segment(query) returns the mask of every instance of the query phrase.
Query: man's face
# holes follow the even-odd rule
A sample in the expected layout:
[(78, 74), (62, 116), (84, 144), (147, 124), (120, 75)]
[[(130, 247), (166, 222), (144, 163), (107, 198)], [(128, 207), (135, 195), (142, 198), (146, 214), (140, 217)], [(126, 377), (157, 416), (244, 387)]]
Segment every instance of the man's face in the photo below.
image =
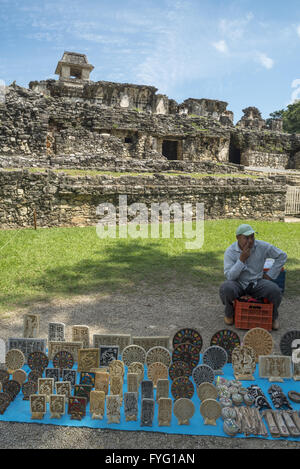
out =
[(253, 234), (249, 236), (241, 235), (237, 236), (237, 238), (239, 246), (241, 249), (242, 251), (247, 245), (250, 249), (254, 246), (255, 235)]

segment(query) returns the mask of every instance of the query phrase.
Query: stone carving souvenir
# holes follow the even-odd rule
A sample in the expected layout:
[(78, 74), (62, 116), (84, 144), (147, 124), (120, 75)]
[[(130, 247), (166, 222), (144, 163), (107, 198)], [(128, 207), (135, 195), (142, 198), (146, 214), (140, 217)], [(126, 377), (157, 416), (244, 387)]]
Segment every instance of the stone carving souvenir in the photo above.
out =
[(256, 355), (256, 362), (259, 362), (259, 355), (269, 355), (272, 353), (274, 345), (272, 335), (267, 330), (262, 328), (257, 327), (249, 330), (245, 335), (243, 339), (243, 345), (251, 347), (255, 351)]
[(13, 372), (12, 377), (13, 380), (16, 381), (22, 386), (22, 384), (26, 381), (27, 377), (27, 373), (22, 369), (18, 369)]
[(102, 391), (92, 390), (90, 394), (90, 411), (92, 415), (92, 419), (97, 419), (102, 420), (104, 416), (105, 410), (105, 393)]
[(48, 378), (53, 378), (55, 383), (56, 382), (59, 381), (60, 377), (60, 369), (58, 368), (46, 368), (45, 371), (45, 377)]
[(266, 397), (260, 387), (256, 385), (251, 385), (247, 390), (249, 395), (254, 399), (254, 403), (258, 410), (261, 410), (265, 408), (267, 409), (271, 409), (271, 407), (268, 402)]
[(50, 395), (54, 393), (54, 379), (52, 378), (39, 378), (38, 383), (38, 393), (41, 394), (46, 395), (47, 397), (47, 402), (49, 402), (50, 396)]
[(154, 412), (154, 408), (155, 404), (154, 399), (143, 398), (142, 400), (141, 415), (141, 421), (140, 425), (143, 426), (152, 426), (153, 424)]
[(144, 366), (142, 363), (136, 362), (134, 362), (130, 364), (128, 368), (128, 373), (137, 373), (138, 375), (138, 382), (140, 386), (140, 384), (144, 378)]
[(206, 399), (206, 400), (202, 402), (200, 408), (200, 412), (202, 416), (204, 419), (204, 424), (207, 425), (216, 425), (216, 421), (221, 415), (221, 406), (217, 400), (213, 399)]
[(3, 382), (9, 380), (10, 375), (9, 375), (8, 371), (3, 369), (3, 371), (1, 368), (0, 373), (0, 381), (3, 385)]
[(83, 344), (83, 348), (89, 348), (90, 344), (89, 333), (89, 327), (85, 325), (73, 325), (72, 328), (72, 341), (75, 342), (82, 342)]
[(193, 370), (192, 377), (197, 387), (198, 386), (204, 382), (213, 383), (215, 376), (213, 369), (209, 366), (204, 364), (203, 365), (199, 365)]
[(169, 349), (169, 337), (167, 336), (152, 336), (148, 337), (132, 337), (132, 344), (141, 346), (147, 353), (151, 348), (156, 347), (162, 347), (168, 349)]
[(221, 410), (221, 418), (222, 416), (223, 420), (230, 419), (235, 419), (236, 417), (236, 409), (235, 411), (234, 407), (222, 407)]
[(141, 383), (141, 396), (142, 400), (145, 399), (150, 399), (150, 400), (154, 399), (154, 389), (153, 382), (149, 380), (143, 380)]
[(292, 376), (292, 359), (290, 356), (269, 355), (265, 356), (259, 356), (259, 376), (265, 378), (269, 378), (269, 381), (284, 382), (283, 378), (288, 378), (289, 380)]
[(22, 386), (23, 400), (28, 400), (30, 399), (30, 395), (36, 394), (38, 391), (38, 385), (37, 381), (28, 381), (24, 383), (23, 384)]
[(109, 363), (109, 372), (110, 376), (116, 375), (120, 375), (119, 374), (122, 376), (123, 379), (125, 373), (125, 369), (124, 364), (122, 361), (118, 360), (114, 360)]
[(63, 381), (59, 382), (56, 382), (55, 384), (55, 388), (56, 394), (63, 395), (65, 395), (67, 399), (68, 398), (71, 396), (71, 385), (70, 381)]
[(268, 393), (271, 397), (273, 404), (276, 409), (283, 409), (288, 408), (286, 409), (292, 410), (292, 408), (287, 398), (283, 392), (280, 386), (276, 385), (269, 386)]
[(210, 346), (204, 351), (203, 356), (203, 363), (207, 365), (211, 368), (212, 368), (215, 374), (223, 374), (222, 368), (224, 367), (227, 362), (227, 353), (222, 347), (218, 346)]
[(9, 394), (5, 392), (0, 392), (0, 415), (3, 415), (6, 410), (10, 404), (11, 402), (11, 398)]
[(28, 374), (28, 380), (31, 381), (36, 381), (34, 382), (38, 383), (38, 379), (43, 377), (43, 369), (34, 369), (36, 370), (31, 370)]
[(172, 399), (170, 398), (160, 398), (158, 401), (158, 425), (161, 426), (169, 426), (171, 425), (172, 413)]
[(188, 328), (183, 328), (176, 332), (173, 338), (172, 345), (173, 343), (173, 348), (174, 348), (181, 344), (190, 344), (196, 347), (197, 348), (199, 353), (201, 352), (203, 342), (202, 338), (200, 334), (196, 329)]
[(70, 396), (68, 400), (68, 414), (71, 415), (71, 419), (74, 420), (81, 420), (86, 414), (86, 398), (84, 397)]
[(100, 358), (100, 367), (104, 366), (105, 367), (109, 366), (110, 362), (118, 359), (119, 351), (119, 347), (117, 346), (100, 346), (99, 350)]
[(37, 351), (29, 354), (27, 360), (28, 366), (29, 366), (31, 370), (38, 369), (42, 370), (46, 368), (48, 366), (49, 360), (47, 356), (44, 352)]
[(124, 395), (124, 409), (125, 417), (126, 421), (137, 421), (138, 413), (138, 397), (137, 393), (133, 392), (126, 392)]
[(172, 355), (172, 360), (173, 362), (177, 361), (181, 361), (186, 362), (189, 366), (191, 371), (196, 367), (199, 362), (200, 355), (199, 348), (191, 344), (185, 343), (177, 345), (173, 350)]
[(234, 349), (232, 353), (232, 364), (235, 378), (239, 380), (254, 380), (253, 374), (255, 370), (256, 366), (256, 352), (251, 347), (243, 345), (245, 346), (239, 346)]
[(19, 393), (21, 389), (21, 386), (17, 381), (13, 380), (8, 380), (10, 381), (5, 381), (3, 384), (3, 392), (8, 393), (11, 398), (11, 400), (14, 400)]
[(36, 338), (9, 338), (8, 341), (8, 350), (15, 349), (21, 350), (25, 356), (25, 360), (27, 360), (28, 355), (32, 352), (37, 351), (46, 352), (46, 339)]
[(189, 378), (184, 376), (185, 377), (180, 377), (175, 379), (172, 383), (171, 388), (171, 393), (175, 400), (179, 399), (180, 398), (186, 398), (190, 399), (193, 397), (194, 393), (194, 386), (192, 382)]
[(72, 387), (73, 386), (76, 384), (77, 375), (77, 371), (76, 370), (66, 369), (61, 369), (62, 382), (63, 381), (69, 381)]
[(65, 412), (65, 407), (66, 399), (65, 395), (51, 394), (50, 397), (50, 418), (60, 419), (63, 414), (64, 416)]
[(90, 385), (78, 384), (74, 386), (74, 396), (79, 397), (84, 397), (86, 398), (86, 402), (88, 403), (90, 398), (90, 393), (92, 389), (92, 388)]
[(74, 364), (74, 358), (71, 352), (65, 350), (61, 350), (56, 353), (53, 357), (53, 365), (54, 367), (62, 370), (63, 369), (72, 368)]
[(242, 404), (244, 400), (242, 395), (237, 392), (233, 393), (231, 397), (232, 401), (235, 406), (238, 406)]
[(157, 401), (161, 398), (168, 398), (169, 396), (169, 380), (167, 379), (158, 379), (157, 383), (156, 394), (156, 401)]
[(107, 424), (114, 423), (120, 423), (120, 400), (118, 395), (108, 395), (106, 398), (107, 419)]
[(146, 352), (142, 347), (135, 345), (129, 345), (123, 350), (122, 355), (122, 360), (127, 367), (134, 362), (139, 362), (143, 364), (145, 363), (146, 356)]
[(167, 348), (159, 347), (153, 347), (147, 352), (146, 357), (146, 364), (148, 369), (151, 364), (156, 363), (160, 363), (164, 364), (168, 369), (171, 363), (171, 355)]
[(80, 379), (79, 384), (83, 385), (87, 385), (91, 386), (91, 388), (95, 387), (95, 374), (96, 373), (88, 371), (90, 372), (81, 372), (80, 375)]
[(300, 432), (297, 428), (289, 412), (285, 411), (282, 411), (281, 414), (284, 420), (290, 434), (291, 435), (294, 437), (298, 437), (300, 436)]
[(39, 335), (39, 325), (40, 319), (39, 315), (28, 313), (23, 315), (23, 337), (26, 338), (37, 338)]
[(300, 403), (300, 393), (295, 391), (292, 391), (292, 390), (288, 392), (288, 397), (291, 401), (296, 403)]
[(188, 363), (181, 361), (176, 361), (172, 363), (171, 364), (169, 368), (169, 375), (171, 379), (172, 380), (173, 380), (178, 377), (183, 376), (187, 376), (187, 377), (191, 376), (192, 372), (192, 371), (189, 366)]
[(234, 419), (225, 419), (223, 423), (223, 432), (231, 436), (234, 436), (241, 431), (239, 426)]
[(95, 390), (101, 391), (105, 392), (106, 396), (108, 394), (109, 386), (109, 373), (105, 372), (96, 372), (95, 377)]
[(156, 388), (158, 379), (168, 379), (168, 370), (167, 366), (160, 362), (154, 362), (148, 366), (148, 372), (147, 370), (148, 379), (149, 379), (153, 382), (154, 388)]
[(48, 325), (48, 341), (57, 342), (64, 342), (65, 340), (65, 325), (64, 323), (50, 322)]
[(298, 363), (293, 363), (293, 379), (296, 381), (300, 381), (300, 362)]
[(264, 416), (268, 426), (270, 433), (273, 438), (279, 438), (281, 435), (273, 416), (272, 410), (264, 410), (262, 413), (263, 417)]
[(110, 394), (115, 395), (119, 395), (120, 399), (120, 405), (122, 405), (123, 399), (123, 380), (121, 375), (114, 375), (110, 377)]
[(127, 373), (127, 391), (129, 392), (133, 392), (138, 393), (139, 388), (138, 375), (137, 373)]
[(92, 367), (93, 368), (97, 368), (99, 365), (99, 349), (84, 348), (78, 350), (78, 371), (90, 371)]
[[(48, 354), (49, 360), (53, 360), (53, 359), (56, 354), (57, 353), (61, 351), (66, 351), (70, 353), (73, 357), (74, 361), (78, 361), (78, 351), (83, 348), (83, 343), (81, 342), (72, 342), (50, 341), (49, 343), (49, 347)], [(84, 370), (87, 371), (89, 370)]]
[(221, 407), (223, 408), (227, 407), (231, 407), (232, 405), (232, 400), (228, 397), (221, 397), (219, 400)]
[(21, 351), (17, 349), (10, 349), (6, 354), (5, 360), (5, 364), (9, 373), (11, 373), (14, 371), (23, 367), (25, 363), (25, 357), (22, 351)]
[(100, 348), (100, 346), (118, 346), (119, 348), (119, 353), (122, 353), (124, 349), (125, 348), (130, 345), (131, 341), (131, 335), (125, 334), (94, 334), (93, 337), (93, 347), (96, 348)]
[(250, 406), (254, 404), (255, 400), (249, 393), (245, 393), (247, 394), (244, 394), (243, 398), (244, 402), (247, 406)]
[(300, 431), (300, 416), (299, 416), (297, 411), (292, 411), (291, 414), (294, 422), (298, 430)]
[(215, 399), (216, 400), (218, 396), (218, 391), (216, 387), (212, 384), (208, 382), (202, 382), (197, 388), (197, 394), (201, 402), (209, 398), (211, 399)]
[(279, 344), (282, 355), (291, 356), (292, 356), (293, 352), (294, 349), (295, 351), (295, 341), (300, 341), (300, 330), (290, 330), (283, 335), (280, 340), (280, 344)]
[(174, 404), (173, 408), (173, 412), (177, 419), (179, 425), (188, 425), (190, 424), (190, 420), (193, 416), (195, 412), (195, 408), (194, 404), (190, 399), (186, 398), (179, 398)]
[(289, 437), (290, 435), (289, 431), (284, 420), (280, 411), (273, 411), (273, 416), (282, 437)]
[(32, 414), (31, 418), (34, 419), (39, 420), (43, 418), (45, 413), (46, 413), (46, 400), (47, 396), (39, 394), (40, 395), (31, 395), (30, 398), (30, 409)]

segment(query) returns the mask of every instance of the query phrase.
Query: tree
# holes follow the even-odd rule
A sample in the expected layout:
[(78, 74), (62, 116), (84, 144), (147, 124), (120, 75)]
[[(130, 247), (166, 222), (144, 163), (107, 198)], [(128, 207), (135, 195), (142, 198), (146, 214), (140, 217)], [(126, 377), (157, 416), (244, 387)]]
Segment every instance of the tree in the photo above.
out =
[(288, 105), (286, 109), (282, 109), (274, 112), (270, 114), (271, 118), (279, 119), (283, 119), (283, 130), (289, 133), (300, 133), (300, 100), (297, 100), (295, 103)]

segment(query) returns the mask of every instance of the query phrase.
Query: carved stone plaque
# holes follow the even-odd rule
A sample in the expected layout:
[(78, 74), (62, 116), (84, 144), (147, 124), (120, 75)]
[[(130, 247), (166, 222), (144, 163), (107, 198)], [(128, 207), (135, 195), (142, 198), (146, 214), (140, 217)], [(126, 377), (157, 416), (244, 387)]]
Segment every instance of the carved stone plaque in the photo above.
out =
[(253, 374), (255, 370), (256, 366), (256, 352), (251, 347), (247, 346), (237, 346), (232, 353), (232, 364), (234, 372), (234, 375), (237, 380), (254, 380)]
[(74, 386), (74, 396), (79, 397), (85, 397), (88, 404), (90, 397), (90, 393), (92, 389), (93, 388), (89, 385), (78, 384)]
[(268, 355), (272, 353), (274, 344), (273, 339), (271, 333), (266, 330), (262, 328), (256, 327), (258, 328), (253, 328), (248, 331), (245, 335), (243, 339), (243, 345), (251, 347), (255, 351), (256, 355), (256, 362), (259, 362), (259, 355)]
[(72, 384), (70, 385), (73, 386), (76, 384), (77, 372), (76, 370), (64, 369), (62, 369), (61, 372), (62, 377), (62, 381), (68, 381)]
[(152, 426), (153, 424), (154, 412), (154, 408), (155, 404), (154, 399), (143, 398), (142, 400), (141, 415), (141, 421), (140, 425), (143, 426)]
[(179, 425), (188, 425), (190, 424), (190, 420), (193, 416), (195, 412), (195, 408), (194, 404), (190, 399), (186, 398), (180, 398), (174, 403), (173, 412), (176, 417)]
[(45, 374), (46, 378), (53, 378), (55, 383), (56, 382), (59, 381), (60, 377), (60, 369), (58, 368), (46, 368), (45, 370)]
[(90, 372), (90, 371), (88, 372), (82, 372), (80, 373), (80, 377), (79, 384), (88, 385), (92, 387), (92, 388), (95, 387), (95, 372)]
[(38, 338), (39, 336), (39, 327), (40, 319), (39, 315), (27, 313), (23, 315), (23, 337), (26, 338)]
[(125, 369), (124, 364), (122, 361), (118, 360), (111, 360), (109, 364), (109, 372), (110, 376), (117, 375), (121, 375), (123, 379), (125, 373)]
[(136, 362), (134, 362), (130, 364), (128, 368), (128, 373), (137, 373), (138, 375), (138, 382), (139, 384), (143, 381), (144, 377), (144, 366), (142, 363)]
[(167, 379), (158, 379), (157, 383), (156, 394), (156, 401), (157, 401), (161, 398), (168, 398), (169, 396), (169, 380)]
[[(295, 347), (293, 344), (297, 343), (300, 339), (300, 330), (290, 330), (283, 334), (280, 340), (280, 350), (282, 355), (291, 356), (292, 356)], [(297, 344), (296, 348), (299, 346)]]
[(0, 383), (2, 383), (8, 380), (9, 380), (10, 376), (7, 370), (1, 369), (0, 372)]
[(51, 393), (52, 395), (54, 391), (54, 379), (52, 378), (39, 378), (38, 383), (38, 393), (41, 394), (46, 395), (47, 397), (47, 401), (49, 401)]
[(157, 381), (160, 379), (168, 379), (168, 370), (167, 366), (160, 362), (156, 362), (151, 364), (148, 366), (148, 379), (150, 379), (153, 383), (155, 389), (157, 386)]
[(98, 368), (99, 366), (99, 349), (94, 349), (88, 348), (90, 349), (79, 349), (78, 352), (78, 371), (90, 371), (92, 367), (93, 368)]
[(149, 380), (143, 380), (141, 383), (141, 395), (142, 399), (154, 399), (154, 389), (153, 382)]
[(126, 366), (129, 366), (131, 363), (136, 362), (145, 363), (146, 356), (146, 352), (142, 347), (135, 345), (130, 345), (124, 349), (122, 355), (122, 360)]
[(158, 422), (159, 426), (169, 426), (171, 425), (172, 413), (172, 399), (170, 398), (163, 398), (163, 397), (158, 400)]
[(100, 367), (104, 366), (105, 367), (109, 366), (110, 362), (118, 359), (119, 351), (119, 347), (117, 346), (108, 346), (104, 345), (106, 346), (100, 346), (99, 350), (100, 358)]
[(56, 394), (63, 395), (65, 395), (67, 399), (68, 398), (71, 396), (71, 392), (72, 390), (70, 381), (62, 381), (60, 382), (56, 382), (55, 385)]
[(112, 375), (114, 376), (110, 376), (110, 394), (115, 395), (119, 395), (120, 399), (120, 404), (122, 404), (123, 398), (123, 379), (121, 375)]
[(18, 349), (22, 351), (25, 357), (25, 358), (27, 362), (28, 355), (32, 352), (37, 351), (46, 352), (46, 344), (47, 340), (46, 339), (36, 338), (9, 338), (8, 341), (8, 350), (14, 349)]
[(72, 328), (72, 341), (75, 342), (82, 342), (83, 344), (83, 348), (87, 348), (90, 346), (89, 331), (89, 327), (85, 325), (73, 325)]
[(22, 386), (22, 384), (26, 381), (27, 377), (27, 373), (22, 369), (18, 369), (13, 372), (12, 377), (13, 380), (16, 381)]
[(23, 400), (28, 400), (30, 399), (30, 395), (36, 394), (38, 391), (38, 383), (34, 381), (26, 381), (28, 382), (24, 382), (22, 386)]
[(216, 400), (218, 396), (218, 391), (216, 387), (212, 384), (207, 382), (203, 382), (205, 383), (201, 383), (197, 388), (197, 394), (201, 402), (202, 401), (203, 401), (210, 398), (210, 399), (214, 399)]
[(11, 399), (8, 393), (2, 392), (0, 392), (0, 415), (3, 415), (6, 410), (11, 402)]
[(100, 348), (100, 346), (108, 345), (110, 346), (114, 345), (119, 347), (119, 353), (122, 353), (125, 347), (126, 348), (131, 342), (131, 335), (125, 334), (94, 334), (93, 337), (93, 347), (96, 348)]
[(61, 418), (62, 417), (60, 416), (65, 414), (65, 409), (66, 399), (65, 395), (50, 394), (50, 414), (51, 412), (50, 418), (57, 418), (57, 419)]
[(168, 336), (154, 336), (146, 337), (138, 336), (140, 337), (135, 336), (137, 337), (132, 337), (132, 344), (141, 346), (147, 353), (151, 348), (159, 346), (164, 348), (169, 349), (170, 344), (169, 343), (170, 340)]
[(105, 393), (102, 391), (92, 390), (90, 394), (90, 411), (92, 414), (92, 419), (97, 419), (102, 420), (104, 416), (105, 410)]
[(164, 364), (168, 369), (171, 363), (171, 355), (167, 348), (161, 347), (156, 346), (152, 348), (147, 352), (146, 357), (146, 363), (147, 367), (154, 363), (159, 363), (157, 362)]
[(125, 417), (126, 421), (137, 421), (138, 413), (138, 397), (137, 393), (133, 392), (126, 392), (124, 395), (124, 409)]
[(107, 419), (107, 423), (120, 423), (120, 400), (118, 395), (108, 395), (106, 398), (106, 403)]
[(5, 381), (3, 384), (3, 392), (8, 393), (11, 398), (11, 400), (14, 400), (19, 393), (21, 389), (21, 385), (16, 381), (15, 380), (11, 380), (9, 381)]
[(76, 420), (81, 420), (86, 414), (86, 398), (82, 397), (78, 397), (72, 396), (68, 398), (68, 414), (72, 415), (71, 416), (71, 419)]
[(44, 415), (46, 412), (46, 400), (47, 396), (46, 395), (42, 395), (38, 394), (40, 395), (31, 395), (30, 398), (30, 409), (32, 414), (31, 418), (34, 419), (42, 419)]
[(15, 370), (20, 369), (24, 366), (25, 362), (25, 357), (22, 351), (21, 351), (17, 349), (11, 349), (6, 353), (5, 362), (8, 371), (12, 372)]
[(269, 378), (269, 382), (283, 382), (285, 378), (290, 379), (292, 376), (292, 358), (289, 356), (270, 355), (264, 356), (260, 355), (259, 358), (259, 376), (263, 378)]
[(139, 387), (138, 374), (136, 373), (127, 373), (127, 391), (130, 392), (138, 393)]
[(204, 424), (207, 425), (212, 425), (216, 426), (216, 421), (221, 415), (221, 406), (217, 400), (213, 399), (205, 399), (201, 404), (200, 408), (200, 412), (204, 419)]
[(99, 391), (103, 391), (106, 395), (108, 394), (109, 386), (109, 373), (105, 372), (96, 372), (95, 377), (95, 389)]
[(83, 343), (81, 342), (70, 342), (50, 341), (49, 344), (48, 356), (50, 360), (53, 360), (54, 355), (58, 352), (62, 351), (67, 351), (71, 353), (74, 358), (75, 361), (78, 361), (78, 350), (83, 348)]
[(48, 341), (57, 342), (64, 342), (65, 340), (65, 325), (64, 323), (50, 322), (48, 325)]

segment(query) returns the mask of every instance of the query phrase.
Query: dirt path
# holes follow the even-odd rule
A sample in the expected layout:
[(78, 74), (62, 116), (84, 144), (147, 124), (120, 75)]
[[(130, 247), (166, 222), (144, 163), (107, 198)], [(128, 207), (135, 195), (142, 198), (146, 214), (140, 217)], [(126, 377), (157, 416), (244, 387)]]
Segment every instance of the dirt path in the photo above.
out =
[[(203, 289), (190, 285), (180, 286), (171, 283), (159, 289), (142, 285), (137, 292), (101, 296), (101, 294), (36, 304), (29, 311), (41, 315), (40, 336), (46, 338), (50, 321), (64, 322), (66, 326), (66, 340), (71, 339), (71, 326), (76, 323), (89, 325), (91, 337), (95, 333), (128, 333), (141, 336), (162, 335), (172, 336), (180, 327), (196, 327), (203, 337), (203, 350), (210, 345), (210, 337), (217, 331), (225, 327), (223, 320), (223, 307), (219, 300), (217, 288)], [(40, 424), (0, 423), (1, 438), (0, 448), (113, 448), (117, 449), (126, 448), (231, 448), (286, 448), (299, 447), (299, 443), (283, 441), (269, 441), (250, 438), (246, 439), (173, 435), (143, 432), (132, 432), (79, 428), (63, 427), (44, 425), (42, 433)], [(272, 333), (275, 343), (275, 351), (279, 351), (279, 341), (282, 334), (288, 330), (299, 327), (300, 296), (291, 298), (284, 297), (280, 310), (280, 330)], [(24, 310), (0, 317), (1, 337), (5, 339), (9, 337), (22, 337), (23, 325), (22, 313), (28, 312)], [(241, 341), (246, 331), (238, 331)]]

